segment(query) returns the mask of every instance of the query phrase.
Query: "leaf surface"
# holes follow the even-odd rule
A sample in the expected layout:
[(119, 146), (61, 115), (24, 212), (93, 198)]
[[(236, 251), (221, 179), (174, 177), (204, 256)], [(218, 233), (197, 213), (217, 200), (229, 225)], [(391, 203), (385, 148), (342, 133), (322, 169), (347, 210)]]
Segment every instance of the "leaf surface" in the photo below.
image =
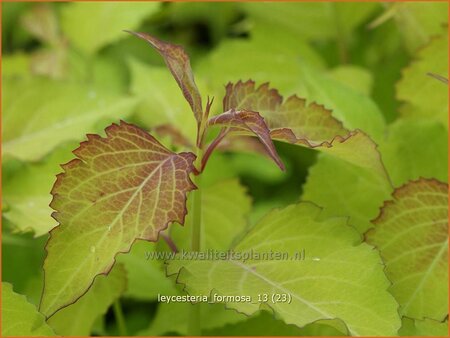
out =
[(88, 55), (94, 54), (103, 47), (122, 38), (126, 37), (122, 30), (125, 29), (134, 29), (138, 27), (141, 22), (159, 9), (160, 3), (146, 3), (130, 2), (125, 6), (121, 3), (86, 3), (75, 3), (69, 4), (62, 9), (62, 27), (63, 31), (73, 45), (81, 51)]
[(190, 64), (190, 59), (183, 47), (162, 41), (146, 33), (134, 32), (128, 32), (146, 41), (156, 49), (164, 59), (167, 66), (181, 89), (184, 96), (191, 107), (197, 121), (201, 120), (203, 113), (201, 96), (194, 80), (194, 76)]
[(437, 121), (415, 118), (400, 118), (389, 126), (386, 132), (386, 137), (380, 144), (380, 151), (388, 173), (392, 180), (394, 186), (400, 186), (406, 183), (410, 180), (416, 180), (421, 177), (428, 178), (435, 178), (444, 182), (448, 182), (448, 131), (446, 127)]
[(419, 117), (438, 121), (448, 128), (448, 85), (432, 77), (427, 75), (427, 73), (433, 73), (442, 76), (447, 77), (448, 71), (448, 35), (445, 30), (440, 36), (434, 38), (423, 48), (418, 51), (414, 61), (406, 68), (402, 72), (402, 77), (396, 87), (396, 98), (404, 103), (400, 108), (400, 114), (405, 117)]
[(366, 235), (367, 241), (378, 248), (385, 263), (387, 276), (393, 283), (390, 290), (400, 304), (400, 311), (402, 315), (418, 319), (428, 318), (442, 321), (447, 316), (448, 310), (448, 196), (448, 185), (432, 179), (422, 179), (417, 181), (413, 181), (395, 190), (392, 200), (386, 202), (379, 215), (374, 221), (375, 228), (369, 231)]
[(177, 274), (177, 281), (184, 285), (187, 292), (194, 295), (216, 293), (227, 296), (236, 295), (248, 295), (252, 297), (252, 302), (228, 302), (227, 307), (249, 315), (259, 310), (262, 305), (258, 303), (257, 294), (289, 293), (292, 298), (290, 303), (267, 303), (284, 322), (302, 327), (317, 320), (328, 319), (341, 319), (345, 324), (352, 335), (395, 335), (400, 325), (397, 309), (397, 304), (387, 290), (389, 282), (383, 272), (381, 260), (376, 251), (365, 244), (360, 244), (359, 235), (340, 218), (323, 219), (320, 214), (320, 208), (310, 203), (300, 203), (268, 214), (232, 249), (236, 252), (276, 252), (287, 253), (292, 257), (301, 250), (305, 249), (305, 260), (250, 259), (244, 262), (240, 260), (179, 260), (169, 261), (168, 274)]
[(57, 223), (50, 215), (52, 210), (49, 206), (52, 198), (50, 192), (55, 180), (55, 175), (60, 172), (60, 163), (64, 163), (70, 160), (74, 156), (70, 151), (74, 148), (72, 144), (66, 144), (58, 148), (41, 163), (27, 163), (18, 169), (14, 170), (13, 176), (3, 180), (3, 202), (7, 204), (8, 208), (3, 211), (3, 216), (13, 224), (16, 230), (23, 232), (32, 231), (35, 237), (38, 237), (48, 233)]
[(378, 176), (370, 172), (352, 164), (327, 154), (320, 154), (316, 163), (309, 170), (307, 180), (303, 188), (302, 200), (311, 201), (325, 208), (323, 212), (330, 216), (349, 217), (349, 223), (353, 226), (361, 233), (363, 233), (373, 226), (370, 221), (378, 215), (380, 205), (382, 205), (383, 201), (389, 198), (392, 188), (383, 185)]
[(73, 83), (40, 79), (35, 79), (31, 81), (11, 82), (4, 86), (2, 107), (3, 117), (2, 122), (3, 142), (2, 146), (3, 156), (10, 156), (25, 161), (35, 161), (40, 159), (60, 144), (66, 141), (79, 139), (87, 133), (95, 131), (95, 124), (99, 121), (110, 123), (120, 118), (126, 117), (131, 113), (137, 102), (134, 98), (114, 96), (98, 88), (89, 88), (84, 85)]
[(405, 317), (404, 317), (402, 321), (402, 327), (399, 331), (400, 336), (432, 336), (436, 337), (439, 336), (444, 337), (448, 336), (448, 320), (441, 322), (429, 319), (421, 320), (415, 320)]
[(129, 63), (131, 74), (131, 92), (140, 99), (137, 109), (137, 117), (143, 126), (150, 128), (168, 124), (180, 131), (182, 135), (189, 139), (191, 143), (195, 143), (196, 129), (196, 123), (190, 114), (185, 114), (190, 108), (188, 103), (184, 98), (170, 74), (165, 67), (150, 66), (134, 60)]
[(108, 309), (117, 298), (124, 292), (127, 283), (126, 272), (122, 264), (118, 264), (112, 269), (111, 273), (107, 276), (102, 275), (97, 278), (88, 292), (84, 295), (75, 303), (63, 309), (49, 319), (49, 323), (57, 334), (67, 336), (89, 336), (95, 321), (101, 316), (105, 314)]
[(387, 9), (387, 11), (394, 11), (394, 17), (397, 23), (398, 28), (403, 38), (405, 45), (412, 54), (419, 48), (425, 45), (435, 36), (441, 32), (443, 26), (448, 24), (448, 4), (445, 2), (434, 1), (425, 3), (419, 2), (391, 3), (392, 7)]
[(45, 321), (45, 317), (37, 311), (36, 307), (27, 301), (24, 296), (14, 292), (11, 284), (2, 282), (2, 316), (1, 321), (2, 325), (2, 336), (55, 336), (53, 331)]
[(129, 251), (132, 244), (137, 238), (156, 242), (160, 231), (165, 229), (171, 221), (183, 224), (186, 212), (186, 193), (195, 188), (189, 177), (192, 170), (195, 157), (192, 153), (173, 153), (164, 147), (146, 132), (134, 126), (121, 121), (120, 125), (114, 124), (107, 128), (105, 138), (95, 135), (88, 135), (88, 141), (83, 142), (74, 152), (77, 158), (63, 165), (64, 173), (59, 174), (52, 191), (54, 198), (50, 206), (56, 210), (54, 217), (61, 225), (52, 230), (47, 246), (47, 257), (44, 264), (45, 284), (40, 310), (48, 317), (64, 306), (71, 304), (87, 290), (97, 275), (108, 273), (114, 263), (116, 254)]

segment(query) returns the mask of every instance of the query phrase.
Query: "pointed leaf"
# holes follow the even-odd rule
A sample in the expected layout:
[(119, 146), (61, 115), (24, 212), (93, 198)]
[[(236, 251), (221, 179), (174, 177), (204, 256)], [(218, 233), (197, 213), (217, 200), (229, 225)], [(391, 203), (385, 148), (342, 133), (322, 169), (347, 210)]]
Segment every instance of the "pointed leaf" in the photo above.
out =
[(270, 135), (270, 131), (262, 116), (257, 112), (242, 110), (237, 111), (233, 109), (228, 111), (213, 117), (208, 122), (210, 126), (218, 125), (219, 126), (232, 128), (229, 132), (240, 134), (244, 133), (245, 134), (256, 135), (264, 146), (267, 153), (283, 171), (285, 168), (276, 150)]
[(2, 296), (1, 305), (2, 311), (1, 322), (2, 336), (55, 336), (55, 334), (45, 321), (45, 317), (37, 311), (36, 307), (27, 301), (24, 296), (14, 292), (11, 284), (2, 282)]
[(293, 95), (283, 102), (283, 97), (274, 89), (270, 89), (267, 83), (258, 87), (250, 80), (244, 83), (240, 81), (234, 85), (229, 83), (226, 88), (226, 95), (223, 102), (224, 111), (231, 109), (245, 109), (260, 112), (271, 131), (272, 139), (300, 145), (311, 148), (317, 148), (356, 165), (373, 171), (382, 177), (387, 182), (389, 182), (376, 145), (366, 134), (358, 130), (350, 131), (343, 127), (342, 123), (334, 118), (329, 110), (318, 104), (314, 103), (307, 104), (305, 100)]
[(186, 212), (186, 193), (195, 188), (189, 177), (192, 170), (195, 157), (192, 153), (173, 153), (164, 147), (151, 136), (136, 126), (121, 121), (120, 125), (112, 125), (106, 129), (107, 136), (103, 138), (97, 135), (88, 135), (88, 139), (74, 152), (77, 158), (64, 165), (65, 173), (59, 174), (52, 191), (54, 198), (50, 206), (56, 210), (54, 217), (61, 224), (51, 231), (51, 236), (46, 247), (48, 254), (44, 264), (45, 284), (40, 310), (49, 317), (62, 307), (71, 304), (87, 290), (97, 275), (108, 273), (114, 263), (117, 253), (129, 251), (136, 238), (157, 241), (160, 230), (165, 229), (171, 221), (183, 224)]
[(375, 229), (370, 230), (366, 236), (368, 242), (375, 245), (379, 249), (386, 266), (386, 272), (393, 284), (390, 290), (401, 306), (400, 310), (401, 314), (413, 318), (421, 319), (428, 318), (442, 321), (448, 314), (448, 263), (447, 259), (448, 247), (448, 186), (438, 181), (422, 179), (407, 184), (397, 189), (393, 194), (393, 200), (387, 201), (382, 209), (378, 218), (374, 221)]
[(156, 49), (164, 59), (173, 76), (181, 89), (193, 112), (197, 120), (200, 121), (203, 113), (201, 96), (194, 80), (189, 57), (185, 51), (181, 46), (165, 42), (158, 39), (145, 33), (126, 31), (146, 41)]
[(88, 292), (84, 295), (75, 303), (63, 309), (49, 319), (49, 323), (57, 334), (67, 336), (89, 336), (95, 321), (101, 316), (105, 314), (108, 309), (117, 298), (124, 292), (127, 283), (126, 272), (122, 264), (118, 264), (112, 269), (111, 273), (107, 276), (102, 275), (97, 278)]
[[(322, 319), (338, 319), (343, 321), (352, 335), (395, 335), (400, 325), (396, 302), (387, 290), (389, 283), (383, 271), (383, 267), (377, 251), (365, 244), (360, 244), (360, 235), (347, 225), (345, 218), (334, 218), (324, 219), (321, 215), (321, 209), (310, 203), (301, 203), (268, 213), (232, 250), (237, 253), (253, 253), (253, 257), (245, 261), (236, 259), (202, 260), (177, 260), (169, 261), (167, 274), (177, 274), (177, 281), (185, 286), (185, 290), (192, 295), (202, 295), (217, 294), (225, 296), (247, 295), (252, 297), (251, 302), (227, 302), (227, 307), (249, 315), (255, 313), (263, 306), (270, 306), (279, 318), (288, 324), (294, 324), (300, 327)], [(275, 302), (270, 300), (264, 304), (258, 303), (258, 294), (290, 294), (291, 302)], [(289, 255), (284, 259), (256, 259), (254, 253), (265, 253), (266, 257), (269, 252)], [(292, 258), (303, 249), (305, 253), (304, 260)]]

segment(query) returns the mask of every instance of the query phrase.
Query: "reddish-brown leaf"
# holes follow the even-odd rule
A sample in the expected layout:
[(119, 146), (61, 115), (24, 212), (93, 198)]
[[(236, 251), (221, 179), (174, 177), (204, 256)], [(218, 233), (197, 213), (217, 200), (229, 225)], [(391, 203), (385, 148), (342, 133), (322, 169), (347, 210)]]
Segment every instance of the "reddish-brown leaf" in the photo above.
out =
[(357, 165), (374, 171), (381, 176), (383, 180), (389, 184), (388, 178), (375, 143), (363, 132), (358, 130), (350, 131), (343, 127), (342, 123), (332, 116), (332, 112), (323, 106), (313, 102), (308, 104), (305, 100), (294, 95), (285, 100), (275, 89), (270, 89), (267, 82), (256, 88), (254, 81), (249, 80), (245, 82), (240, 81), (235, 84), (229, 83), (226, 87), (226, 94), (223, 101), (223, 108), (226, 112), (231, 109), (256, 111), (260, 113), (270, 130), (270, 135), (273, 140), (278, 140), (311, 148), (316, 148)]
[(232, 109), (219, 115), (215, 116), (209, 120), (209, 125), (212, 126), (216, 125), (230, 128), (231, 133), (256, 135), (264, 146), (268, 154), (283, 171), (285, 168), (276, 150), (270, 135), (270, 131), (263, 118), (258, 112), (243, 110), (237, 111)]
[(186, 213), (186, 193), (195, 188), (188, 175), (193, 171), (194, 153), (173, 153), (167, 149), (145, 131), (133, 125), (121, 121), (120, 125), (113, 124), (106, 129), (106, 138), (95, 135), (88, 135), (88, 141), (83, 142), (73, 153), (78, 157), (63, 166), (64, 173), (59, 174), (52, 191), (54, 197), (50, 206), (56, 210), (52, 216), (61, 224), (53, 229), (46, 247), (48, 253), (44, 263), (45, 283), (40, 309), (43, 314), (50, 316), (63, 307), (72, 303), (88, 289), (97, 275), (108, 273), (114, 263), (117, 253), (129, 251), (132, 244), (137, 238), (156, 242), (160, 231), (165, 229), (171, 221), (183, 224)]
[(201, 96), (195, 82), (192, 70), (190, 64), (190, 59), (183, 47), (177, 45), (162, 41), (146, 33), (126, 31), (146, 41), (156, 49), (164, 59), (173, 76), (181, 89), (184, 96), (190, 105), (193, 112), (198, 122), (201, 121), (203, 112)]

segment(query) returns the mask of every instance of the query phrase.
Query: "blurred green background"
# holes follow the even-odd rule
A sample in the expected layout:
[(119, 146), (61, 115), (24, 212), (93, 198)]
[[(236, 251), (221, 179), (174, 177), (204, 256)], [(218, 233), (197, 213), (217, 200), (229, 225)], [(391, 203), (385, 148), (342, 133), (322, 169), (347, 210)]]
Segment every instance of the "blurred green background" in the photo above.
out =
[[(187, 104), (160, 56), (142, 41), (123, 32), (124, 29), (147, 32), (164, 40), (183, 45), (189, 53), (197, 84), (202, 94), (216, 97), (212, 111), (219, 112), (226, 82), (251, 79), (260, 84), (267, 81), (285, 97), (294, 94), (325, 105), (348, 129), (363, 129), (379, 144), (385, 164), (395, 187), (422, 176), (447, 181), (448, 87), (425, 73), (432, 72), (446, 77), (448, 72), (448, 4), (444, 2), (402, 3), (134, 3), (2, 3), (2, 162), (3, 280), (12, 283), (15, 291), (26, 295), (29, 301), (38, 304), (42, 283), (42, 264), (47, 231), (57, 224), (50, 216), (50, 191), (60, 164), (73, 158), (71, 152), (87, 133), (101, 133), (106, 126), (121, 119), (132, 122), (158, 135), (166, 145), (176, 149), (182, 147), (161, 131), (160, 126), (171, 125), (189, 140), (195, 139), (195, 122)], [(366, 214), (376, 216), (380, 202), (390, 195), (358, 182), (359, 172), (349, 175), (345, 164), (300, 147), (277, 143), (277, 148), (288, 169), (283, 174), (267, 157), (244, 151), (215, 153), (208, 164), (204, 181), (205, 188), (229, 179), (238, 178), (251, 197), (254, 206), (247, 216), (251, 224), (269, 209), (297, 201), (302, 197), (335, 209), (335, 214), (349, 216), (359, 230), (370, 226)], [(128, 287), (121, 299), (129, 334), (184, 334), (183, 320), (188, 311), (157, 305), (155, 299), (158, 290), (171, 290), (173, 284), (163, 278), (161, 265), (149, 266), (138, 254), (122, 261), (127, 271)], [(251, 319), (257, 323), (241, 326), (243, 319), (238, 314), (216, 315), (214, 308), (206, 315), (211, 317), (204, 329), (206, 334), (257, 334), (335, 334), (328, 328), (322, 331), (314, 327), (301, 330), (284, 325), (265, 315)], [(118, 333), (110, 299), (119, 298), (123, 289), (113, 290), (102, 308), (91, 315), (92, 321), (73, 331), (61, 324), (61, 333), (113, 335)], [(379, 197), (370, 205), (359, 205), (347, 198), (356, 192)], [(261, 326), (269, 321), (271, 329)], [(357, 211), (364, 208), (364, 217)]]

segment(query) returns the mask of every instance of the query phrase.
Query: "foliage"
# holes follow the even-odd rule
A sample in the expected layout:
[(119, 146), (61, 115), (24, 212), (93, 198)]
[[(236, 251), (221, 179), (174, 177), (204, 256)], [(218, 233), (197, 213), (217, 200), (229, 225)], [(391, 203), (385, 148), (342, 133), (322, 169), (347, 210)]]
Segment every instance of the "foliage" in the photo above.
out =
[[(321, 336), (446, 335), (448, 326), (448, 183), (448, 79), (447, 3), (130, 3), (76, 3), (6, 3), (2, 5), (2, 98), (3, 170), (2, 221), (2, 335), (10, 335), (272, 335)], [(213, 251), (224, 253), (283, 253), (288, 259), (185, 257), (183, 253), (200, 254)], [(160, 296), (185, 296), (230, 296), (213, 304), (164, 302)], [(238, 295), (251, 297), (251, 301), (235, 301)]]

